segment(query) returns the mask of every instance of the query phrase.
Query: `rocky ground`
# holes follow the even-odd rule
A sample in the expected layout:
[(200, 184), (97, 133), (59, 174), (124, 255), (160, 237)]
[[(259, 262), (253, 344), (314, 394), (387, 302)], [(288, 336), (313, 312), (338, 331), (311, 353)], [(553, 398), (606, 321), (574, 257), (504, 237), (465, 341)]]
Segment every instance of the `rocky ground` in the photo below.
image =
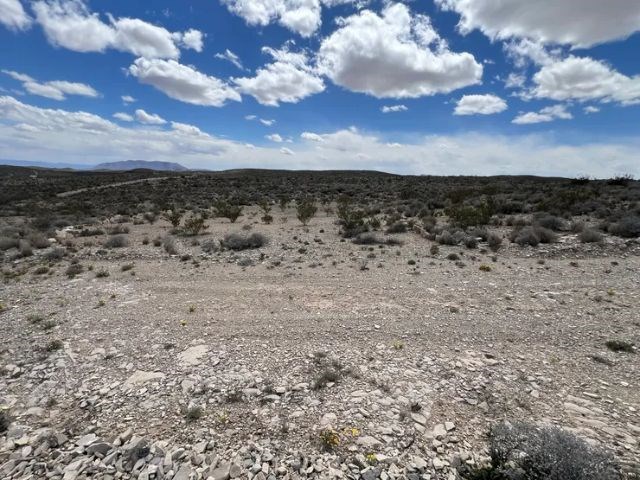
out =
[[(458, 478), (459, 466), (487, 462), (486, 433), (494, 422), (519, 420), (561, 426), (614, 453), (630, 478), (640, 478), (640, 363), (636, 348), (621, 353), (606, 348), (611, 339), (640, 345), (640, 242), (608, 238), (603, 245), (582, 245), (570, 233), (552, 245), (524, 248), (507, 242), (495, 256), (481, 243), (478, 250), (444, 246), (433, 256), (432, 243), (413, 233), (398, 234), (403, 246), (360, 246), (340, 239), (334, 217), (321, 215), (302, 228), (291, 211), (271, 225), (260, 225), (254, 212), (232, 224), (220, 219), (209, 220), (208, 234), (195, 238), (178, 237), (178, 255), (169, 255), (152, 240), (169, 232), (168, 223), (130, 225), (129, 247), (106, 250), (100, 245), (106, 237), (66, 238), (78, 249), (74, 255), (85, 268), (75, 278), (64, 275), (71, 257), (66, 257), (47, 274), (35, 275), (35, 268), (5, 281), (0, 290), (0, 407), (12, 418), (8, 430), (0, 435), (0, 479), (214, 479), (288, 480), (302, 477), (425, 480)], [(266, 234), (270, 245), (256, 250), (204, 252), (198, 244), (243, 229)], [(16, 260), (11, 268), (16, 271), (47, 253), (43, 249), (28, 259)], [(446, 259), (453, 252), (460, 260)]]

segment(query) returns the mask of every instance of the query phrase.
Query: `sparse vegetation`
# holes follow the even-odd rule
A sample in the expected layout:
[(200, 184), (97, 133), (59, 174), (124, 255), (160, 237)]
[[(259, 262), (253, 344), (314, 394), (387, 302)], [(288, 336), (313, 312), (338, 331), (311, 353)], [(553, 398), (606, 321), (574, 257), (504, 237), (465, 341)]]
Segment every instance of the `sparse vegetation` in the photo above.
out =
[(298, 200), (296, 208), (297, 216), (298, 220), (302, 223), (302, 225), (306, 226), (312, 218), (316, 215), (317, 209), (315, 202), (312, 198), (303, 198), (305, 199)]
[(611, 454), (591, 446), (581, 439), (570, 433), (555, 427), (539, 427), (523, 423), (506, 424), (502, 423), (492, 427), (489, 436), (489, 452), (491, 459), (491, 465), (477, 469), (463, 469), (463, 477), (470, 480), (508, 480), (512, 479), (537, 480), (621, 480), (619, 468)]

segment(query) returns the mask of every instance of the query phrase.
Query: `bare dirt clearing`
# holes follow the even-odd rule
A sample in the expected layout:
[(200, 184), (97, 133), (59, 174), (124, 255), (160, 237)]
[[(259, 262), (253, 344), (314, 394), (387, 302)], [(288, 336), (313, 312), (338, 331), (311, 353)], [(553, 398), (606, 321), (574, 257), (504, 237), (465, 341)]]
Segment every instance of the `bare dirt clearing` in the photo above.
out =
[[(456, 478), (458, 465), (482, 462), (486, 457), (484, 437), (490, 424), (503, 419), (560, 425), (614, 451), (630, 476), (638, 469), (640, 426), (640, 362), (636, 350), (615, 352), (605, 346), (611, 339), (640, 344), (640, 243), (611, 237), (603, 244), (582, 246), (571, 232), (561, 236), (559, 243), (532, 248), (509, 243), (494, 256), (481, 241), (478, 249), (442, 245), (437, 255), (431, 252), (432, 243), (411, 232), (394, 235), (403, 245), (363, 246), (339, 239), (334, 217), (319, 213), (306, 229), (297, 223), (294, 212), (276, 213), (274, 225), (259, 224), (257, 208), (250, 208), (235, 225), (219, 218), (209, 219), (207, 235), (177, 238), (177, 256), (142, 240), (165, 235), (171, 227), (165, 222), (130, 226), (127, 247), (103, 250), (98, 237), (76, 238), (77, 259), (85, 271), (69, 279), (65, 274), (66, 262), (53, 267), (54, 274), (27, 274), (2, 286), (0, 404), (9, 409), (14, 421), (0, 445), (0, 477), (5, 478), (173, 478), (283, 477), (292, 476), (387, 478)], [(219, 239), (248, 225), (269, 237), (269, 245), (253, 250), (203, 252), (201, 245), (209, 238)], [(48, 463), (40, 445), (45, 437), (69, 461)], [(54, 432), (64, 432), (68, 439), (50, 440)]]

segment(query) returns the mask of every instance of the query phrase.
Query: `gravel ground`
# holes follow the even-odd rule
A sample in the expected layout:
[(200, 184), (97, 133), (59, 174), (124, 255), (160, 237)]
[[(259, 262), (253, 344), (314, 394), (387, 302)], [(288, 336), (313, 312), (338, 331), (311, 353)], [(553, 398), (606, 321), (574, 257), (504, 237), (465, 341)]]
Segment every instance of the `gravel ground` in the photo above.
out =
[[(603, 245), (583, 245), (572, 235), (562, 236), (559, 243), (529, 249), (507, 243), (496, 255), (484, 249), (441, 246), (437, 256), (430, 253), (432, 243), (413, 233), (395, 234), (403, 246), (362, 246), (340, 241), (334, 217), (316, 216), (307, 228), (299, 225), (293, 211), (277, 215), (273, 225), (260, 225), (254, 210), (233, 225), (222, 219), (209, 220), (208, 234), (194, 238), (177, 237), (179, 256), (170, 256), (152, 240), (169, 232), (167, 223), (130, 225), (129, 247), (102, 250), (103, 237), (72, 238), (85, 271), (72, 279), (64, 275), (70, 259), (61, 261), (50, 275), (25, 274), (1, 286), (0, 405), (13, 419), (8, 431), (0, 435), (0, 478), (172, 478), (179, 479), (275, 478), (456, 479), (458, 466), (486, 462), (485, 436), (490, 425), (502, 420), (558, 425), (577, 433), (592, 444), (612, 450), (630, 478), (640, 478), (640, 361), (636, 346), (628, 352), (613, 352), (604, 345), (612, 339), (640, 345), (640, 242), (608, 238)], [(248, 227), (269, 237), (269, 246), (254, 250), (205, 253), (194, 244)], [(458, 261), (446, 259), (452, 252), (461, 257)]]

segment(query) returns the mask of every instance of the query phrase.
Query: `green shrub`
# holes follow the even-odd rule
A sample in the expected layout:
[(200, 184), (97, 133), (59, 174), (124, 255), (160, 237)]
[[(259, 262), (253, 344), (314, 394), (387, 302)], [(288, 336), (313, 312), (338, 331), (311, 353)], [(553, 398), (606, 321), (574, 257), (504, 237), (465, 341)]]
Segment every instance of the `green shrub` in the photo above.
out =
[(214, 208), (218, 217), (227, 218), (231, 223), (235, 223), (242, 213), (243, 207), (238, 204), (232, 202), (228, 200), (219, 200), (214, 204)]
[(489, 435), (489, 452), (491, 459), (490, 466), (478, 469), (462, 467), (460, 472), (464, 478), (475, 480), (618, 480), (622, 477), (619, 468), (612, 454), (600, 449), (590, 446), (587, 442), (572, 434), (556, 427), (538, 427), (534, 425), (522, 423), (509, 424), (501, 423), (491, 428)]
[(128, 238), (123, 235), (115, 235), (108, 238), (104, 243), (104, 248), (122, 248), (128, 246)]
[(222, 247), (237, 251), (249, 249), (255, 249), (260, 248), (268, 244), (268, 239), (265, 235), (256, 232), (249, 235), (245, 235), (237, 233), (226, 234), (222, 242)]
[(305, 198), (297, 202), (296, 210), (298, 219), (302, 224), (302, 225), (306, 226), (312, 218), (316, 215), (317, 211), (317, 207), (314, 200), (310, 198)]
[(183, 228), (183, 232), (187, 235), (194, 236), (198, 235), (209, 227), (205, 223), (205, 218), (200, 215), (198, 216), (192, 216), (185, 220)]
[(588, 228), (584, 228), (578, 235), (580, 242), (585, 243), (599, 243), (603, 241), (603, 237), (602, 233), (601, 233), (596, 230)]

